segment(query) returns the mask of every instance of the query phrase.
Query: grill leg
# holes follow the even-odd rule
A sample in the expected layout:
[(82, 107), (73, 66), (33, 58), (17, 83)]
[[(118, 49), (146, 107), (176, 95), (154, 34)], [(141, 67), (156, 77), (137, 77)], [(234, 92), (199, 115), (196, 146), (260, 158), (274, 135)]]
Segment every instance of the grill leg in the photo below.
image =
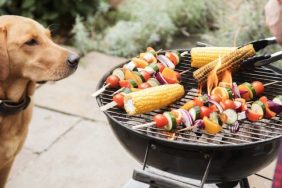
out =
[(204, 188), (203, 187), (206, 181), (209, 171), (210, 166), (213, 156), (214, 155), (209, 156), (211, 155), (207, 155), (207, 158), (209, 158), (209, 160), (205, 171), (200, 185), (200, 188)]
[(145, 153), (143, 164), (143, 170), (145, 170), (146, 166), (149, 153), (149, 152), (151, 145), (152, 144), (148, 143)]
[(218, 188), (233, 188), (237, 185), (239, 181), (235, 181), (233, 182), (227, 182), (216, 184)]
[(243, 188), (250, 188), (249, 183), (247, 178), (242, 178), (244, 179), (240, 180), (240, 187)]

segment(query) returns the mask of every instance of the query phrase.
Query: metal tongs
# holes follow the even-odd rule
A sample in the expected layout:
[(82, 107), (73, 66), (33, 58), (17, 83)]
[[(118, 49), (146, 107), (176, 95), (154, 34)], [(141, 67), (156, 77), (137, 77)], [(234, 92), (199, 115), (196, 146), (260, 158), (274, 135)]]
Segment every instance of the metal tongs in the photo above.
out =
[[(241, 67), (248, 68), (256, 67), (260, 66), (264, 66), (274, 62), (282, 59), (282, 51), (277, 52), (272, 54), (268, 54), (251, 57), (247, 59), (242, 62)], [(275, 37), (271, 37), (263, 39), (262, 39), (251, 42), (243, 45), (237, 48), (240, 48), (249, 44), (252, 44), (254, 48), (255, 51), (257, 52), (272, 44), (276, 44), (277, 42)], [(197, 42), (197, 46), (200, 47), (206, 47), (213, 46), (208, 44), (200, 42)]]
[[(244, 67), (248, 68), (255, 67), (264, 66), (282, 59), (282, 51), (279, 51), (272, 54), (268, 54), (256, 56), (249, 58), (243, 61), (241, 66)], [(277, 42), (275, 37), (271, 37), (267, 38), (255, 41), (248, 43), (249, 44), (253, 44), (253, 46), (256, 52), (257, 52), (262, 49), (269, 45), (276, 44)], [(238, 47), (241, 48), (242, 46)]]

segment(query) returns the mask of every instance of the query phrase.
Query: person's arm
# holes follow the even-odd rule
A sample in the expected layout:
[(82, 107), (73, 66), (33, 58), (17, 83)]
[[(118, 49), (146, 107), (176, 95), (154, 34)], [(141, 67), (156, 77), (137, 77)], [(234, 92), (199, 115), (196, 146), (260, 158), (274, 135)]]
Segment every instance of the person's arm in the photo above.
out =
[(271, 32), (277, 39), (278, 43), (282, 44), (282, 0), (269, 0), (265, 7), (265, 10), (266, 24), (269, 28)]

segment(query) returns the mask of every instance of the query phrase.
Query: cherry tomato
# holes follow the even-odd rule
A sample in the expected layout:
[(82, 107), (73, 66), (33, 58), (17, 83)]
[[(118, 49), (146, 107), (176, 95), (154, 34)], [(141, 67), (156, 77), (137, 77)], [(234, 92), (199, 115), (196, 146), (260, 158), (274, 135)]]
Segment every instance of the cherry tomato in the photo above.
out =
[(106, 79), (106, 83), (111, 85), (108, 86), (110, 87), (113, 88), (115, 88), (119, 86), (119, 78), (118, 77), (114, 75), (112, 75), (108, 76), (108, 78)]
[(222, 101), (221, 97), (217, 94), (213, 94), (212, 96), (211, 94), (211, 99), (217, 102), (218, 103), (220, 103)]
[(162, 72), (165, 67), (162, 63), (157, 63), (158, 69), (159, 67), (159, 72)]
[(217, 110), (217, 109), (216, 105), (212, 105), (209, 107), (212, 112), (216, 112)]
[(123, 81), (119, 81), (119, 83), (120, 87), (125, 88), (131, 88), (131, 85), (129, 81), (127, 80), (121, 80)]
[(160, 114), (158, 114), (154, 116), (153, 120), (156, 124), (156, 127), (161, 128), (167, 125), (168, 124), (168, 120), (167, 119), (164, 115)]
[(206, 116), (209, 117), (209, 114), (213, 111), (211, 109), (205, 106), (201, 106), (200, 109), (200, 117), (202, 118)]
[(223, 108), (224, 110), (229, 109), (236, 109), (236, 105), (235, 105), (234, 101), (230, 100), (231, 99), (227, 99), (221, 102), (220, 103), (220, 104)]
[(138, 86), (139, 89), (145, 89), (151, 87), (152, 87), (149, 83), (145, 82), (146, 83), (143, 83), (139, 85)]
[(145, 80), (146, 81), (151, 78), (151, 76), (147, 71), (143, 70), (141, 71), (140, 72), (140, 73), (143, 77)]
[(264, 92), (264, 86), (262, 82), (258, 81), (254, 81), (253, 83), (252, 81), (252, 85), (256, 92), (256, 95), (259, 96)]
[(117, 103), (117, 107), (122, 108), (124, 105), (124, 98), (123, 94), (119, 93), (113, 96), (113, 101)]
[(262, 118), (261, 115), (256, 113), (251, 110), (248, 110), (247, 112), (247, 116), (248, 120), (253, 121), (251, 122), (255, 122), (261, 119)]
[(192, 100), (195, 102), (195, 106), (203, 106), (204, 102), (204, 101), (197, 97), (196, 97)]

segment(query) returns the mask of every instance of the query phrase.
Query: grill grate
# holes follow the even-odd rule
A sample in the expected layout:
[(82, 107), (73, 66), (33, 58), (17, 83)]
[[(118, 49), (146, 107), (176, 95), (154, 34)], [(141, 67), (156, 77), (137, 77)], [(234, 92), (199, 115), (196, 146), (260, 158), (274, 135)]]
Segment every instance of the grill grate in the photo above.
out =
[[(158, 139), (162, 139), (171, 140), (176, 142), (211, 145), (231, 145), (246, 144), (255, 142), (259, 142), (279, 137), (282, 135), (282, 117), (279, 115), (272, 119), (263, 119), (258, 122), (252, 123), (246, 120), (240, 121), (240, 130), (236, 133), (231, 133), (226, 126), (222, 131), (215, 135), (208, 134), (201, 130), (197, 130), (169, 133), (162, 129), (151, 127), (144, 129), (140, 129), (136, 130), (138, 133), (148, 135)], [(130, 129), (133, 126), (150, 122), (155, 114), (162, 113), (167, 110), (176, 109), (182, 106), (186, 101), (191, 100), (198, 94), (197, 83), (193, 76), (194, 69), (190, 67), (190, 56), (188, 53), (181, 61), (175, 70), (181, 72), (189, 69), (189, 71), (182, 75), (181, 84), (184, 85), (186, 94), (182, 99), (173, 104), (168, 107), (148, 113), (144, 114), (131, 116), (127, 115), (125, 111), (115, 107), (107, 111), (108, 115), (115, 119), (121, 125), (125, 126)], [(276, 72), (266, 67), (261, 67), (250, 70), (241, 70), (239, 73), (233, 74), (233, 80), (239, 84), (245, 82), (250, 82), (257, 80), (265, 83), (269, 83), (275, 81), (282, 81), (282, 76)], [(265, 94), (267, 97), (272, 98), (282, 93), (282, 87), (280, 83), (276, 83), (265, 87)], [(104, 105), (112, 101), (112, 96), (115, 90), (111, 89), (106, 89), (106, 91), (100, 95), (101, 104)]]

